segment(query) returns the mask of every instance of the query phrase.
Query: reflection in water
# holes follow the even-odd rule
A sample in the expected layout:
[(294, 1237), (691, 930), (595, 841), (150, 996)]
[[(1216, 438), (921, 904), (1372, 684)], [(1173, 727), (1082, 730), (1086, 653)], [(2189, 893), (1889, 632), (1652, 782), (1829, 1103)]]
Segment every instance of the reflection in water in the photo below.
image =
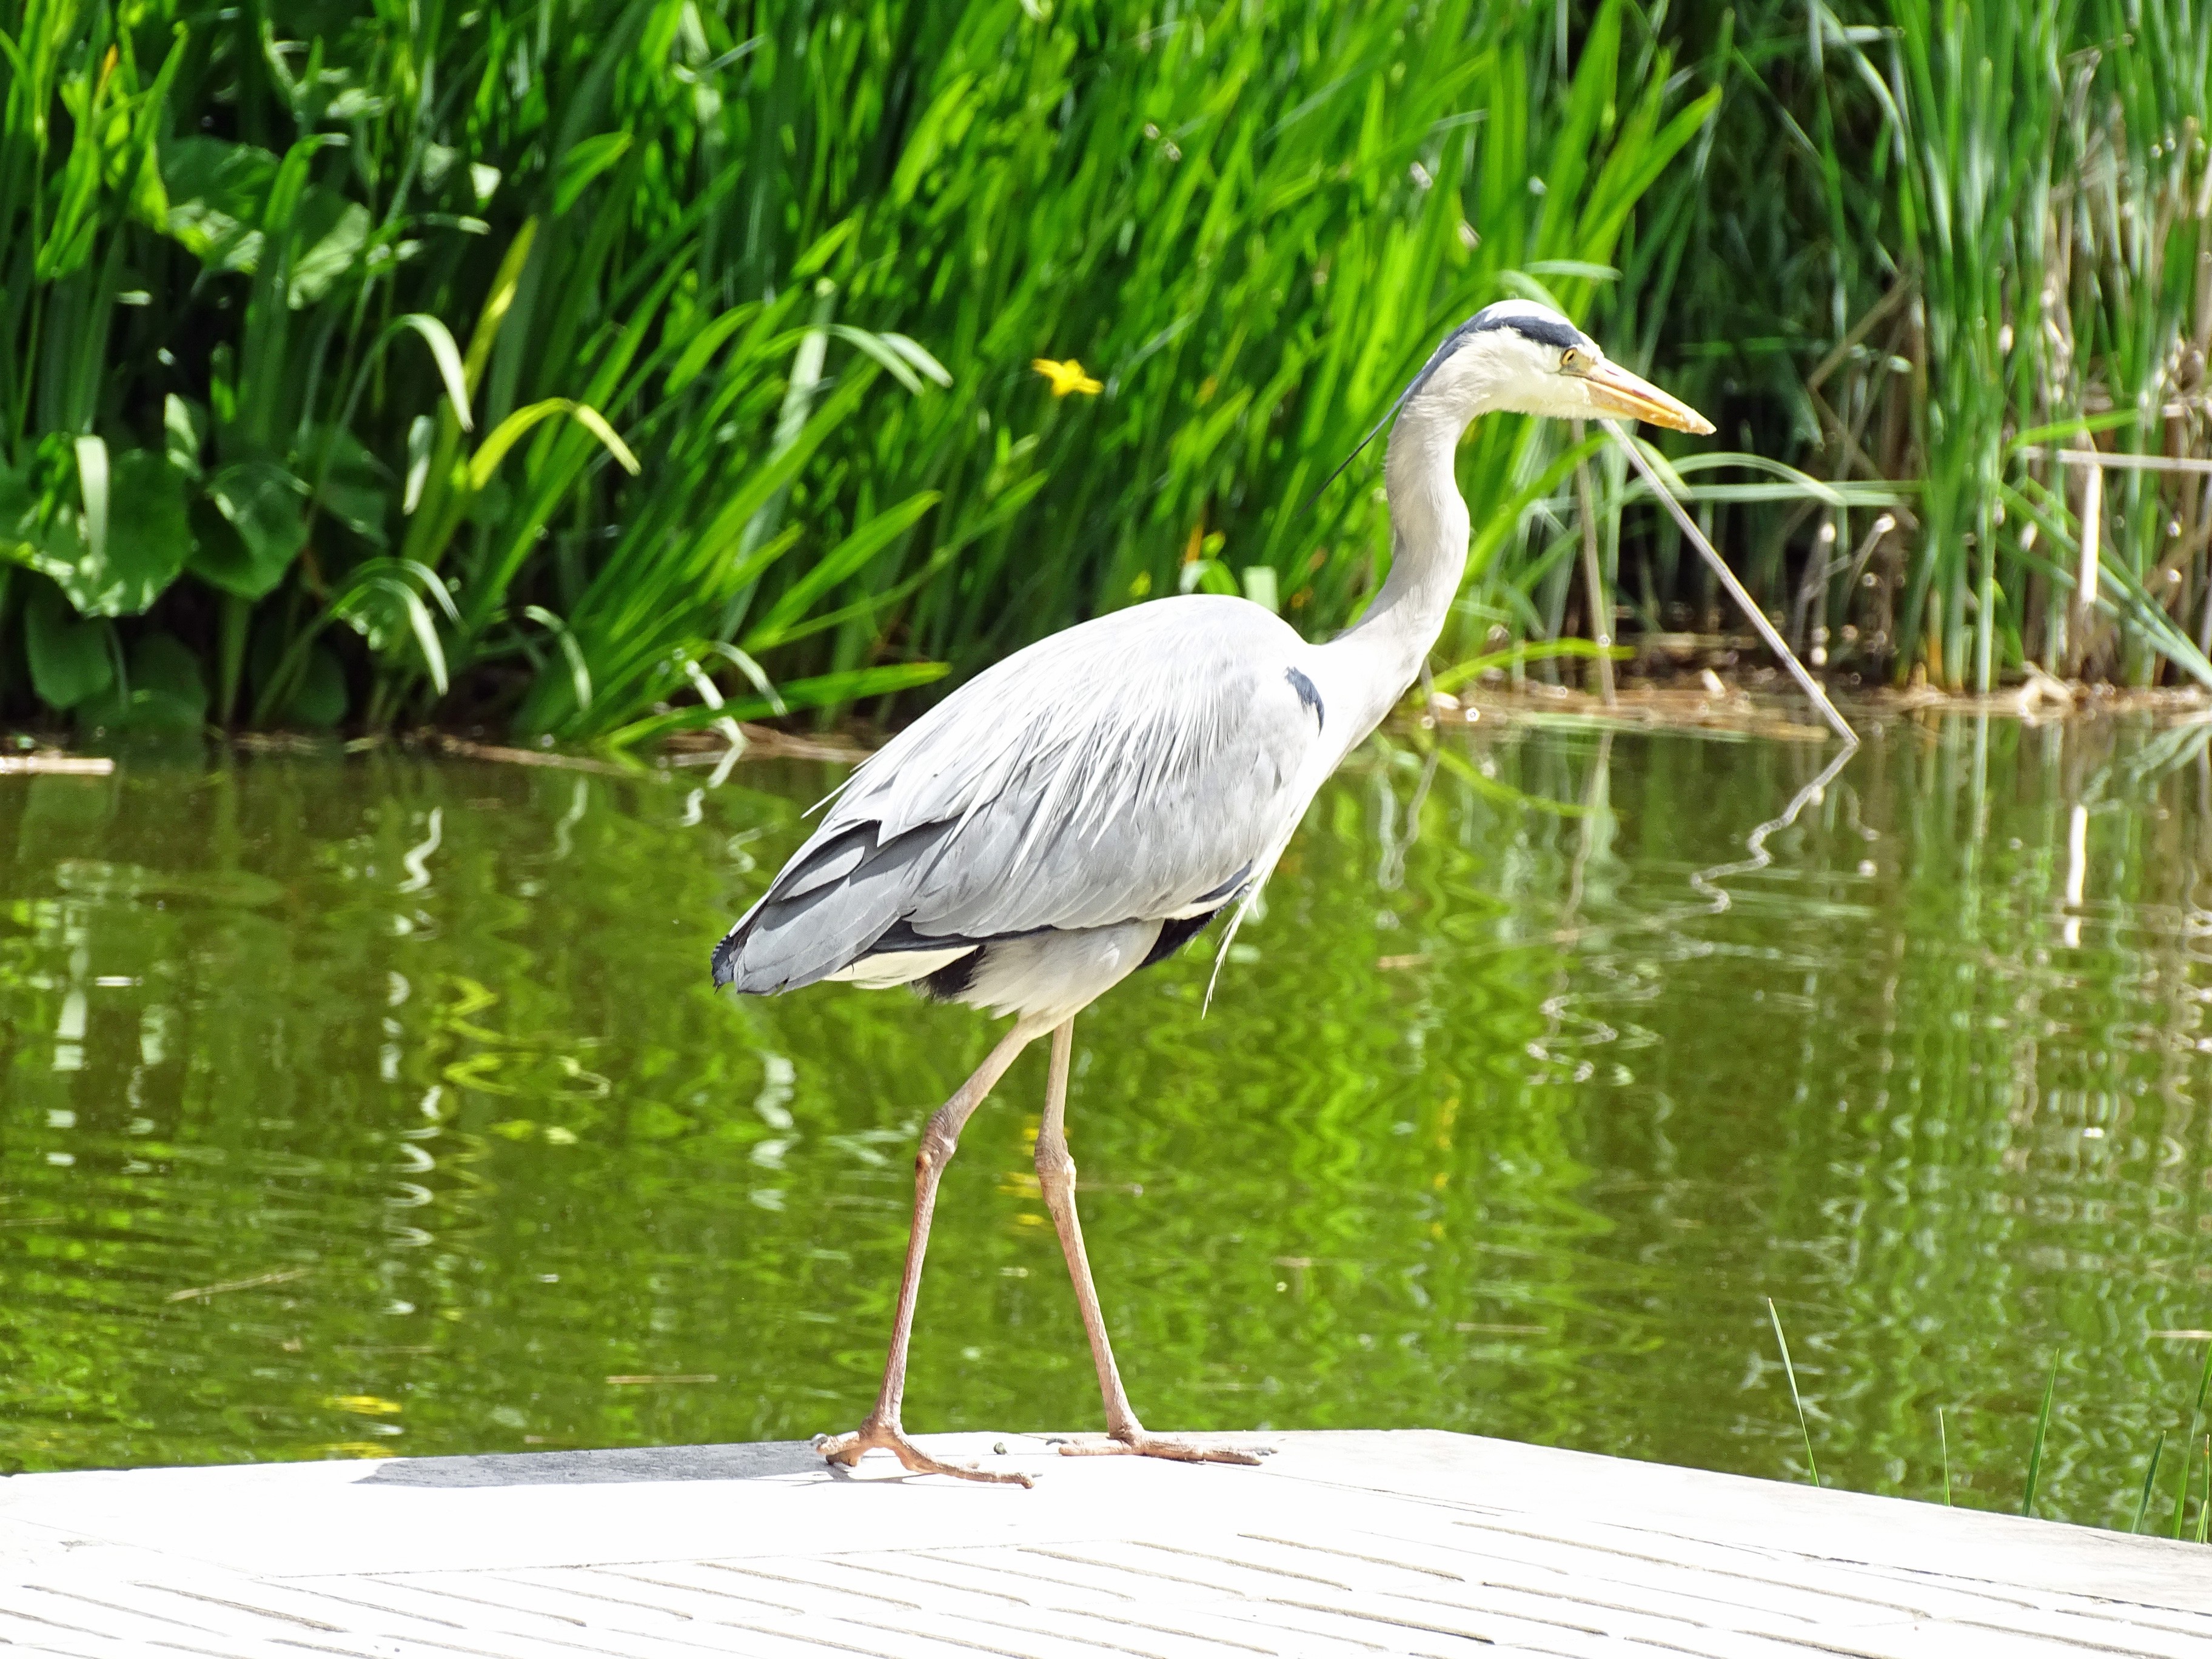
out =
[[(1436, 1425), (1797, 1479), (1804, 1457), (1765, 1316), (1771, 1295), (1788, 1328), (1825, 1476), (1864, 1490), (1940, 1493), (1939, 1407), (1960, 1502), (2016, 1506), (2043, 1376), (2061, 1360), (2043, 1510), (2124, 1525), (2158, 1431), (2178, 1450), (2200, 1358), (2212, 1316), (2207, 728), (1957, 722), (1893, 725), (1785, 818), (1823, 758), (1799, 746), (1483, 728), (1431, 754), (1372, 746), (1322, 797), (1200, 1016), (1210, 958), (1202, 947), (1127, 985), (1083, 1020), (1073, 1120), (1093, 1260), (1139, 1408), (1167, 1428)], [(905, 1231), (914, 1135), (991, 1040), (980, 1016), (836, 987), (770, 1001), (717, 1001), (707, 986), (707, 949), (796, 842), (826, 768), (749, 763), (724, 783), (337, 756), (125, 761), (112, 779), (47, 777), (0, 785), (0, 1458), (18, 1468), (790, 1437), (848, 1424), (871, 1400)], [(1027, 1057), (969, 1129), (945, 1182), (908, 1400), (916, 1428), (1092, 1426), (1097, 1407), (1081, 1334), (1028, 1158), (1044, 1061)]]

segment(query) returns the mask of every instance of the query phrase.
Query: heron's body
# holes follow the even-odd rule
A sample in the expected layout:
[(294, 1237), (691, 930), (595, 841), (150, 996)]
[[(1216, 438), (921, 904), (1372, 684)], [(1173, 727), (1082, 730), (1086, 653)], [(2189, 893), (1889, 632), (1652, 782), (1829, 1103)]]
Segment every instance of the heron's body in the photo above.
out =
[(814, 833), (718, 952), (717, 971), (746, 992), (775, 992), (833, 978), (872, 987), (917, 983), (931, 994), (1008, 1015), (1076, 1012), (1127, 973), (1185, 942), (1203, 921), (1242, 899), (1265, 875), (1320, 784), (1373, 723), (1349, 696), (1330, 704), (1331, 647), (1310, 646), (1271, 612), (1240, 599), (1190, 595), (1116, 612), (1040, 641), (977, 678), (860, 769)]
[(1463, 571), (1470, 519), (1454, 478), (1455, 447), (1469, 419), (1487, 407), (1546, 414), (1634, 413), (1698, 429), (1695, 414), (1605, 362), (1595, 345), (1554, 313), (1517, 302), (1491, 307), (1450, 336), (1401, 398), (1385, 466), (1394, 540), (1390, 575), (1358, 625), (1332, 642), (1312, 645), (1263, 607), (1222, 596), (1167, 599), (1109, 615), (1041, 641), (978, 677), (862, 765), (833, 799), (820, 825), (714, 952), (715, 982), (763, 994), (837, 979), (874, 988), (904, 984), (1016, 1018), (1012, 1031), (924, 1132), (915, 1227), (883, 1394), (866, 1425), (826, 1449), (848, 1462), (871, 1446), (889, 1446), (911, 1468), (957, 1474), (910, 1446), (897, 1426), (905, 1352), (938, 1174), (968, 1115), (1029, 1040), (1054, 1033), (1051, 1092), (1037, 1153), (1039, 1176), (1073, 1273), (1117, 1449), (1245, 1461), (1147, 1437), (1127, 1406), (1091, 1287), (1073, 1202), (1073, 1169), (1060, 1128), (1073, 1016), (1123, 978), (1173, 950), (1264, 881), (1320, 786), (1411, 686), (1448, 615)]

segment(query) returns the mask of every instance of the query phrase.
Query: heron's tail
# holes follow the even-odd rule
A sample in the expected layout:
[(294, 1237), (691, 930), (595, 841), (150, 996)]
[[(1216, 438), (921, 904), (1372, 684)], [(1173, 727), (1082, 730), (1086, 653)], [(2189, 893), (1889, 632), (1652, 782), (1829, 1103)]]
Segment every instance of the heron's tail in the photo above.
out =
[(712, 970), (717, 989), (733, 985), (743, 994), (769, 994), (814, 983), (849, 967), (898, 924), (908, 910), (916, 879), (947, 830), (932, 824), (878, 845), (877, 823), (870, 822), (841, 827), (811, 842), (792, 858), (759, 902), (724, 936), (713, 952)]
[(718, 991), (729, 986), (739, 975), (743, 950), (754, 920), (762, 906), (757, 905), (725, 934), (714, 949), (711, 963), (714, 986)]

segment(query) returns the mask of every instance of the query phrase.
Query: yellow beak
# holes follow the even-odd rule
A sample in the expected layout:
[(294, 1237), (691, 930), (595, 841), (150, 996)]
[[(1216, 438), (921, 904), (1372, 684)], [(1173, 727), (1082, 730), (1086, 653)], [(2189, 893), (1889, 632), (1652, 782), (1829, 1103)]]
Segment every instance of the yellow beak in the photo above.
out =
[(1585, 373), (1592, 402), (1597, 411), (1698, 434), (1711, 434), (1715, 429), (1711, 423), (1686, 404), (1611, 362), (1601, 361)]

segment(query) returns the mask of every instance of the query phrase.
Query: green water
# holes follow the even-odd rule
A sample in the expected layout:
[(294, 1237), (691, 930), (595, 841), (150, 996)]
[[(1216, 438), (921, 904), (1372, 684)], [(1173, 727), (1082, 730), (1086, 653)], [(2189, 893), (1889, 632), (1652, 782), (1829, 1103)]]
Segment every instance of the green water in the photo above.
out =
[[(2204, 727), (1988, 723), (1894, 724), (1762, 840), (1822, 760), (1808, 746), (1481, 726), (1449, 738), (1407, 836), (1422, 757), (1370, 745), (1321, 798), (1201, 1013), (1212, 940), (1119, 989), (1079, 1023), (1072, 1127), (1092, 1256), (1135, 1403), (1162, 1429), (1433, 1425), (1802, 1480), (1807, 1460), (1766, 1310), (1778, 1305), (1828, 1483), (1940, 1497), (1939, 1407), (1959, 1502), (2016, 1509), (2045, 1375), (2059, 1363), (2039, 1512), (2125, 1525), (2156, 1433), (2170, 1443), (2152, 1522), (2163, 1529), (2204, 1342), (2159, 1334), (2212, 1328), (2212, 819)], [(840, 987), (734, 1003), (709, 991), (708, 947), (778, 865), (835, 769), (784, 762), (633, 779), (379, 753), (256, 755), (125, 753), (112, 778), (0, 778), (0, 1460), (26, 1468), (790, 1437), (851, 1426), (872, 1398), (907, 1219), (914, 1133), (992, 1041), (980, 1015)], [(914, 1429), (1097, 1427), (1092, 1374), (1027, 1150), (1043, 1084), (1040, 1047), (973, 1123), (945, 1182), (907, 1399)]]

